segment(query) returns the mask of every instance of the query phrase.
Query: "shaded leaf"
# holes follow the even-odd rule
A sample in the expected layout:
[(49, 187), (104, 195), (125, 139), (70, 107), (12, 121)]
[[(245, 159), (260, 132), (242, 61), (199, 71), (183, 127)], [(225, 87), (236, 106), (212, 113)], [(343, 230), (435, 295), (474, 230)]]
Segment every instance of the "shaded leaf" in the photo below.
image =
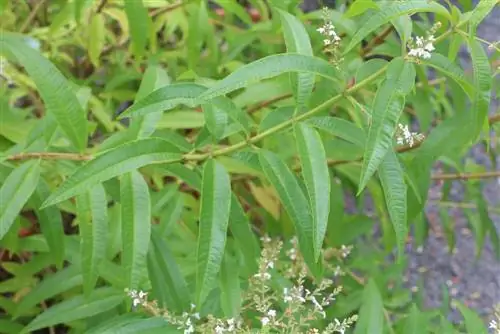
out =
[(379, 290), (374, 280), (370, 279), (364, 288), (361, 308), (359, 312), (359, 319), (356, 324), (354, 332), (356, 334), (382, 334), (384, 327), (384, 316), (383, 311), (384, 307), (382, 298)]
[(144, 6), (142, 0), (135, 0), (133, 1), (124, 1), (125, 11), (129, 24), (133, 51), (135, 56), (139, 57), (143, 55), (147, 44), (150, 33), (149, 29), (151, 24), (147, 9)]

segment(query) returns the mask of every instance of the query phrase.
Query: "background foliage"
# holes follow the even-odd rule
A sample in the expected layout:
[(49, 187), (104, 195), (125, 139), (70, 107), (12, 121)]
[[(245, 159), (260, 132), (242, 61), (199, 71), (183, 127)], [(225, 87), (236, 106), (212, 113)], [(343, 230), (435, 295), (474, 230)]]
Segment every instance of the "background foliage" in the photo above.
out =
[[(358, 314), (358, 321), (349, 329), (356, 333), (486, 333), (485, 321), (463, 304), (452, 304), (464, 314), (464, 324), (452, 324), (447, 318), (450, 302), (445, 288), (441, 309), (425, 309), (420, 293), (412, 293), (403, 279), (407, 260), (404, 252), (410, 230), (417, 245), (423, 245), (429, 225), (423, 212), (432, 179), (446, 182), (443, 197), (448, 197), (450, 179), (466, 179), (466, 194), (477, 210), (470, 220), (479, 255), (486, 240), (490, 240), (500, 258), (499, 235), (489, 215), (478, 179), (499, 176), (462, 158), (473, 144), (485, 145), (495, 162), (496, 141), (490, 137), (500, 116), (488, 113), (491, 98), (497, 91), (499, 46), (476, 37), (477, 26), (499, 2), (495, 0), (483, 0), (475, 7), (465, 0), (458, 6), (426, 0), (376, 1), (339, 1), (326, 18), (321, 10), (303, 14), (296, 1), (213, 1), (114, 0), (2, 1), (0, 44), (2, 60), (0, 110), (0, 248), (2, 259), (0, 290), (0, 330), (9, 333), (28, 332), (46, 328), (68, 332), (177, 332), (178, 328), (162, 318), (147, 316), (147, 309), (126, 298), (125, 289), (147, 291), (149, 298), (173, 314), (193, 311), (221, 318), (243, 317), (249, 327), (261, 327), (259, 310), (248, 309), (240, 297), (252, 289), (251, 278), (262, 271), (259, 260), (262, 238), (282, 239), (289, 254), (291, 238), (297, 236), (300, 255), (308, 269), (305, 287), (331, 277), (343, 289), (314, 328)], [(435, 36), (435, 50), (427, 60), (408, 57), (407, 43), (430, 32)], [(318, 30), (327, 20), (333, 23), (341, 42), (329, 47)], [(399, 124), (406, 124), (424, 135), (414, 142), (397, 142)], [(271, 273), (270, 290), (279, 291), (293, 284), (279, 271)], [(474, 70), (465, 73), (456, 59), (462, 46), (469, 50)], [(442, 220), (451, 252), (454, 246), (453, 220)], [(357, 212), (347, 211), (344, 194), (356, 196)], [(433, 174), (432, 168), (437, 161), (445, 165), (446, 174)], [(293, 266), (297, 259), (283, 253), (278, 260)], [(376, 214), (364, 212), (365, 201), (372, 201)], [(352, 255), (343, 257), (341, 251), (354, 244)], [(274, 306), (283, 314), (287, 307), (278, 303)]]

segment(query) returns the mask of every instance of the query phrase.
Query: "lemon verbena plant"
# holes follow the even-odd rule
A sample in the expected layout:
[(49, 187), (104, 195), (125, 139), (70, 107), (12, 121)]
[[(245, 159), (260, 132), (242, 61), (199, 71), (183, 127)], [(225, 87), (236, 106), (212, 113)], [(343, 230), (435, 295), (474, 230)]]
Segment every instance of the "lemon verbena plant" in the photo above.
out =
[[(500, 242), (489, 205), (482, 193), (483, 180), (498, 178), (500, 174), (464, 158), (471, 147), (482, 146), (496, 162), (498, 139), (494, 136), (500, 118), (492, 101), (498, 91), (499, 42), (477, 37), (478, 25), (498, 7), (498, 0), (461, 1), (409, 0), (338, 0), (306, 13), (300, 0), (94, 0), (1, 0), (0, 9), (0, 331), (8, 333), (412, 333), (485, 333), (498, 330), (498, 313), (478, 313), (444, 289), (442, 307), (428, 308), (423, 291), (407, 278), (409, 247), (422, 247), (431, 227), (425, 211), (428, 204), (465, 210), (480, 254), (486, 241), (500, 258)], [(455, 246), (455, 223), (444, 213), (442, 225), (451, 253)], [(462, 184), (467, 202), (454, 203), (449, 196), (453, 180)], [(428, 197), (435, 180), (443, 186), (440, 198)], [(466, 69), (459, 60), (464, 50), (472, 66)], [(461, 322), (449, 317), (457, 310), (463, 317)]]

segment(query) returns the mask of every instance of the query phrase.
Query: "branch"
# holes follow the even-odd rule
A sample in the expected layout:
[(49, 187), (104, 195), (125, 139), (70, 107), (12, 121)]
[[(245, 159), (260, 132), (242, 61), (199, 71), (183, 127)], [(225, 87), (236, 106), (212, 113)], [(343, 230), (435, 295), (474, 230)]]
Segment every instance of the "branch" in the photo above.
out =
[(29, 15), (24, 22), (19, 31), (19, 33), (23, 33), (31, 24), (33, 20), (36, 16), (39, 11), (42, 7), (45, 2), (45, 0), (39, 0), (31, 11)]
[(61, 160), (82, 161), (87, 161), (93, 159), (93, 157), (89, 155), (86, 155), (74, 153), (69, 153), (47, 152), (28, 152), (26, 153), (21, 153), (12, 155), (6, 158), (7, 160), (14, 161), (26, 160), (31, 159), (54, 160)]
[(490, 171), (488, 172), (466, 173), (458, 173), (442, 174), (438, 174), (432, 175), (432, 179), (435, 180), (467, 180), (474, 179), (495, 178), (500, 177), (500, 171)]
[(383, 43), (385, 40), (395, 28), (391, 25), (388, 27), (378, 35), (373, 38), (365, 47), (361, 49), (360, 53), (361, 57), (366, 55), (370, 52), (377, 46)]

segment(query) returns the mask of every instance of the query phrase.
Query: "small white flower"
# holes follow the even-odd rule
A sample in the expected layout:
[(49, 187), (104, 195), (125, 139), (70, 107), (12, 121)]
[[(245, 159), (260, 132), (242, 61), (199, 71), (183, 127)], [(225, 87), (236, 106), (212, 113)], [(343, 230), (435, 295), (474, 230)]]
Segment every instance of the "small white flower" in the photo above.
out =
[(218, 325), (215, 328), (215, 332), (216, 334), (220, 334), (225, 332), (225, 328)]
[(326, 31), (324, 27), (320, 27), (315, 30), (322, 34), (324, 34)]
[(274, 263), (275, 262), (271, 261), (267, 263), (266, 268), (272, 268), (270, 269), (274, 268)]
[(276, 311), (273, 309), (272, 309), (268, 311), (267, 315), (272, 318), (276, 316)]
[(327, 46), (331, 44), (331, 40), (329, 39), (324, 39), (323, 42), (325, 46)]
[(268, 317), (263, 317), (262, 319), (261, 317), (261, 322), (263, 326), (267, 326), (269, 324), (270, 320)]
[(492, 329), (497, 329), (497, 322), (495, 320), (491, 320), (489, 324), (489, 328)]
[(199, 320), (200, 318), (200, 317), (199, 313), (195, 313), (192, 315), (195, 319)]

